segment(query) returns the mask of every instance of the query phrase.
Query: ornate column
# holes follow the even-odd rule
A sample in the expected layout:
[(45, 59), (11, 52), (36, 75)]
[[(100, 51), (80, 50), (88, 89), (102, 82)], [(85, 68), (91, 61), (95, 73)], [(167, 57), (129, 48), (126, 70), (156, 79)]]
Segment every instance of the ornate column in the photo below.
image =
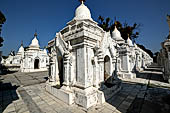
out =
[(59, 72), (58, 63), (57, 56), (57, 52), (58, 52), (54, 44), (52, 48), (51, 46), (51, 50), (49, 54), (50, 59), (49, 60), (49, 65), (50, 63), (49, 68), (49, 83), (52, 85), (60, 85)]
[(49, 78), (49, 82), (53, 85), (60, 85), (59, 72), (58, 65), (57, 56), (55, 55), (51, 57), (50, 62), (50, 63), (49, 67), (50, 65), (49, 70), (49, 76), (50, 74)]
[(70, 45), (70, 41), (68, 41), (68, 44), (66, 46), (66, 50), (64, 52), (64, 63), (63, 61), (64, 65), (64, 74), (63, 72), (64, 76), (64, 80), (63, 85), (65, 86), (69, 86), (69, 79), (71, 75), (71, 65), (70, 58), (71, 60), (71, 55), (70, 51), (72, 50), (72, 46)]
[(55, 65), (55, 61), (52, 60), (54, 59), (50, 59), (50, 63), (49, 72), (50, 77), (49, 75), (49, 82), (55, 82), (54, 75)]
[(93, 60), (92, 58), (93, 70), (93, 76), (94, 74), (93, 79), (93, 85), (97, 88), (99, 88), (99, 66), (97, 56), (94, 56)]
[(98, 56), (97, 54), (98, 58), (99, 70), (99, 82), (103, 82), (104, 80), (104, 57), (102, 49), (99, 48), (98, 51)]
[(135, 67), (135, 71), (139, 71), (139, 55), (140, 54), (136, 53), (136, 60)]
[(69, 74), (70, 60), (70, 52), (66, 50), (64, 54), (64, 80), (63, 85), (68, 86), (69, 86)]

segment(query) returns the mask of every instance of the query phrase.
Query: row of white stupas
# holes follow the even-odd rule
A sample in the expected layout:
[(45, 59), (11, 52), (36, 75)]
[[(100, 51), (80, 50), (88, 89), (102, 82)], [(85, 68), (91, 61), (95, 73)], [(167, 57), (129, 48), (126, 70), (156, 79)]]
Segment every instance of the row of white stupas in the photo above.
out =
[(162, 48), (161, 48), (159, 53), (157, 57), (157, 61), (158, 65), (162, 66), (164, 70), (162, 71), (164, 72), (163, 75), (164, 80), (167, 80), (170, 84), (170, 16), (167, 16), (167, 20), (169, 27), (169, 34), (167, 38), (164, 42), (161, 43)]
[(68, 104), (72, 104), (74, 103), (84, 107), (88, 108), (94, 105), (104, 103), (108, 99), (113, 96), (116, 92), (120, 90), (121, 86), (121, 82), (118, 76), (124, 78), (132, 78), (132, 79), (136, 77), (136, 71), (142, 70), (147, 66), (151, 64), (152, 58), (129, 39), (125, 41), (121, 36), (120, 32), (115, 28), (111, 35), (110, 32), (106, 32), (101, 28), (97, 24), (91, 17), (90, 10), (84, 5), (83, 0), (82, 1), (81, 5), (76, 9), (75, 13), (75, 17), (70, 21), (67, 24), (62, 30), (58, 32), (53, 40), (49, 41), (48, 46), (50, 60), (49, 75), (49, 79), (46, 84), (46, 90), (56, 97), (60, 99)]
[(7, 59), (3, 59), (2, 64), (8, 67), (12, 67), (11, 70), (13, 69), (18, 70), (19, 68), (19, 71), (24, 72), (29, 72), (42, 71), (46, 71), (48, 70), (49, 58), (47, 54), (47, 53), (46, 49), (40, 49), (39, 41), (37, 39), (37, 35), (35, 32), (34, 37), (31, 43), (28, 47), (23, 47), (23, 45), (22, 43), (16, 55), (10, 54)]

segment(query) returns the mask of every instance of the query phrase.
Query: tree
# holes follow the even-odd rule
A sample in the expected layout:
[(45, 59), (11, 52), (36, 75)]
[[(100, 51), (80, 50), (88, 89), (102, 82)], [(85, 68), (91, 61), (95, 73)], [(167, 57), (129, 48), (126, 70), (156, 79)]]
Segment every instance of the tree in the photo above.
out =
[(159, 52), (155, 52), (153, 55), (153, 60), (156, 64), (157, 62), (157, 58), (159, 54)]
[[(109, 32), (109, 31), (111, 32), (115, 29), (115, 25), (119, 31), (120, 31), (121, 35), (124, 40), (127, 40), (128, 36), (134, 43), (135, 41), (135, 39), (139, 37), (139, 27), (142, 25), (140, 24), (135, 23), (131, 26), (127, 24), (129, 23), (125, 22), (123, 24), (119, 21), (116, 21), (116, 18), (114, 24), (113, 21), (108, 17), (105, 19), (104, 17), (100, 16), (98, 18), (98, 24), (104, 31)], [(153, 54), (151, 50), (145, 48), (143, 45), (137, 44), (138, 46), (139, 47), (147, 53), (153, 58)]]
[(0, 47), (3, 46), (2, 42), (4, 41), (2, 37), (1, 38), (2, 25), (3, 24), (5, 23), (6, 19), (2, 12), (0, 10)]
[(143, 45), (137, 44), (137, 46), (141, 48), (143, 50), (150, 55), (150, 57), (154, 58), (153, 57), (153, 55), (152, 51), (144, 47)]
[(133, 26), (128, 25), (125, 21), (122, 25), (122, 23), (118, 21), (115, 21), (113, 24), (113, 21), (108, 17), (105, 19), (104, 17), (100, 16), (98, 18), (98, 25), (102, 28), (103, 28), (104, 31), (109, 32), (109, 31), (111, 32), (115, 29), (115, 25), (120, 32), (123, 39), (127, 40), (128, 36), (129, 36), (130, 39), (134, 42), (135, 42), (135, 39), (138, 38), (139, 34), (140, 33), (136, 30), (139, 30), (140, 24), (134, 23)]
[(110, 17), (106, 18), (106, 20), (101, 16), (99, 16), (98, 19), (98, 24), (103, 30), (107, 32), (111, 30), (110, 20), (112, 19), (108, 18)]

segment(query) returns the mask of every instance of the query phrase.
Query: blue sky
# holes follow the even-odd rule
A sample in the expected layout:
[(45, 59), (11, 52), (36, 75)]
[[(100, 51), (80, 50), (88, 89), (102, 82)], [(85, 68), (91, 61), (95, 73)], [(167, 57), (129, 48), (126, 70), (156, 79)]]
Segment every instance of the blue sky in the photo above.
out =
[[(38, 39), (40, 42), (40, 46), (43, 47), (47, 45), (48, 41), (54, 38), (56, 32), (60, 31), (66, 24), (67, 22), (71, 20), (74, 16), (75, 9), (79, 6), (78, 0), (0, 0), (0, 9), (4, 14), (7, 20), (3, 26), (2, 33), (2, 37), (4, 37), (4, 45), (0, 49), (3, 53), (3, 55), (7, 55), (11, 50), (17, 51), (23, 39), (24, 46), (28, 46), (33, 38), (35, 30), (37, 30), (38, 35)], [(109, 17), (113, 19), (116, 15), (118, 21), (125, 22), (125, 21), (131, 25), (135, 22), (143, 25), (140, 27), (140, 35), (136, 42), (144, 45), (145, 47), (150, 49), (154, 52), (160, 50), (160, 43), (165, 40), (169, 32), (168, 25), (166, 21), (166, 15), (170, 13), (170, 0), (86, 0), (86, 4), (91, 11), (92, 17), (95, 20), (97, 20), (98, 16), (101, 15), (105, 17)]]

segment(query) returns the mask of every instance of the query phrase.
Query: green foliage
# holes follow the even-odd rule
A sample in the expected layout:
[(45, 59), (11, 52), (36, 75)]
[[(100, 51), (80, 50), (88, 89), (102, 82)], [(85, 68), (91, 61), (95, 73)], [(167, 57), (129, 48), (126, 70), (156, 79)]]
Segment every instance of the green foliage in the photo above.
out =
[(104, 31), (108, 32), (110, 31), (111, 33), (114, 29), (115, 27), (115, 25), (120, 32), (122, 37), (122, 38), (126, 40), (128, 37), (128, 35), (131, 40), (132, 38), (132, 41), (135, 41), (136, 37), (137, 39), (139, 35), (139, 32), (135, 31), (140, 27), (140, 24), (134, 23), (133, 26), (128, 25), (126, 22), (122, 24), (120, 21), (115, 21), (113, 24), (113, 21), (108, 17), (105, 19), (104, 17), (100, 16), (98, 18), (98, 25), (102, 28), (103, 28)]
[[(105, 19), (104, 17), (100, 16), (98, 18), (98, 24), (104, 31), (109, 32), (109, 31), (111, 32), (115, 29), (115, 25), (119, 31), (120, 31), (121, 35), (124, 40), (127, 40), (128, 36), (134, 43), (136, 38), (137, 39), (139, 36), (139, 32), (138, 32), (141, 25), (136, 23), (135, 23), (131, 26), (127, 24), (129, 23), (124, 22), (123, 24), (119, 21), (115, 21), (113, 24), (113, 21), (108, 17)], [(145, 48), (143, 45), (137, 44), (138, 46), (146, 52), (152, 57), (153, 57), (153, 54), (151, 50)]]
[(5, 23), (6, 19), (2, 12), (0, 10), (0, 47), (3, 46), (2, 42), (4, 41), (2, 37), (1, 38), (2, 25), (3, 24)]
[(144, 47), (143, 45), (137, 44), (137, 46), (141, 48), (143, 50), (150, 55), (150, 57), (154, 58), (153, 57), (153, 55), (152, 51)]
[(5, 24), (3, 23), (7, 20), (6, 19), (2, 12), (0, 10), (0, 25)]
[(103, 27), (103, 30), (108, 32), (109, 30), (110, 32), (111, 26), (109, 25), (110, 23), (110, 18), (106, 18), (106, 20), (101, 16), (99, 16), (98, 19), (98, 24), (102, 29)]
[(155, 52), (153, 55), (153, 60), (156, 64), (157, 62), (157, 58), (159, 54), (159, 52)]
[(0, 37), (0, 47), (4, 46), (3, 45), (2, 42), (4, 41), (2, 37)]

